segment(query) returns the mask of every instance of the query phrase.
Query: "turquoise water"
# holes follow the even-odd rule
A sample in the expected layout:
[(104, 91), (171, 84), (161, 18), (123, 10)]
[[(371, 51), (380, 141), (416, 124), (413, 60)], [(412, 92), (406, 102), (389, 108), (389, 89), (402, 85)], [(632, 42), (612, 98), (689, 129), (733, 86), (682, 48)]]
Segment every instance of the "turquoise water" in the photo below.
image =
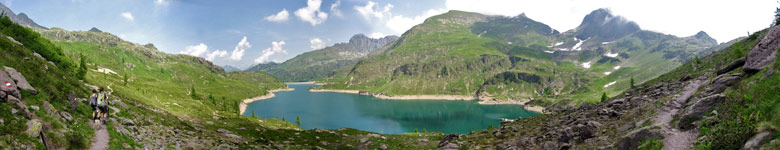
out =
[(492, 125), (497, 128), (500, 123), (499, 118), (511, 118), (535, 116), (540, 114), (523, 109), (521, 105), (478, 105), (476, 100), (471, 101), (453, 100), (389, 100), (377, 99), (371, 96), (354, 94), (323, 92), (308, 92), (308, 87), (316, 85), (288, 85), (295, 91), (275, 92), (276, 96), (270, 99), (249, 103), (243, 116), (251, 116), (253, 109), (256, 116), (264, 118), (284, 118), (289, 122), (295, 123), (297, 115), (301, 118), (301, 129), (331, 129), (350, 128), (381, 133), (392, 134), (414, 132), (415, 129), (447, 133), (468, 133), (473, 130), (485, 129)]

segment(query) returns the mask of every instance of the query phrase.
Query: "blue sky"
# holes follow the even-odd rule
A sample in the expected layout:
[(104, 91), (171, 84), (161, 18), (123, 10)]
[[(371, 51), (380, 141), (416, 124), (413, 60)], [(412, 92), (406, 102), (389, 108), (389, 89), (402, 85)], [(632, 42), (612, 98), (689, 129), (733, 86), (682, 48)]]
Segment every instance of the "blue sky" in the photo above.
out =
[(641, 28), (681, 36), (690, 36), (703, 29), (721, 43), (767, 27), (771, 22), (774, 8), (780, 5), (775, 1), (761, 0), (728, 1), (724, 0), (690, 0), (686, 1), (668, 0), (558, 0), (536, 1), (514, 0), (439, 0), (374, 0), (370, 1), (356, 0), (80, 0), (0, 0), (4, 4), (17, 13), (24, 12), (39, 24), (48, 27), (59, 27), (68, 30), (87, 30), (94, 27), (119, 36), (126, 40), (142, 44), (153, 43), (161, 50), (170, 53), (183, 53), (206, 58), (219, 65), (230, 65), (243, 68), (259, 63), (284, 61), (304, 52), (347, 41), (352, 35), (361, 33), (374, 37), (385, 35), (399, 35), (414, 25), (422, 22), (425, 18), (451, 10), (462, 10), (494, 15), (514, 16), (524, 12), (531, 18), (547, 24), (560, 31), (565, 31), (576, 27), (587, 13), (598, 8), (609, 8), (616, 14), (637, 22)]

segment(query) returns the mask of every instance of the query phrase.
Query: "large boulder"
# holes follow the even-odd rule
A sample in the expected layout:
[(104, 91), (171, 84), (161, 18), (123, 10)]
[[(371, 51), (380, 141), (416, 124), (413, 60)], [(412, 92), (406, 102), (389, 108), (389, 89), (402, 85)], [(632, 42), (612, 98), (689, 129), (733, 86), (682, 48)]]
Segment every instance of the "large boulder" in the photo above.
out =
[(662, 132), (660, 128), (662, 128), (659, 126), (647, 126), (649, 127), (644, 127), (633, 131), (623, 136), (617, 144), (616, 146), (618, 150), (624, 150), (635, 149), (639, 146), (640, 142), (650, 139), (658, 138), (662, 136)]
[(35, 138), (39, 137), (42, 130), (42, 124), (40, 120), (36, 119), (33, 119), (26, 122), (27, 128), (24, 132), (25, 133), (29, 136)]
[(744, 66), (745, 62), (746, 62), (746, 58), (744, 57), (737, 60), (736, 60), (726, 67), (721, 69), (717, 71), (717, 75), (720, 75), (731, 71), (740, 67)]
[(747, 141), (743, 147), (744, 150), (758, 150), (760, 149), (762, 144), (772, 139), (774, 134), (773, 131), (763, 131), (759, 133), (758, 133), (752, 137)]
[(755, 73), (763, 69), (768, 65), (772, 64), (776, 59), (778, 46), (780, 46), (780, 26), (774, 26), (767, 34), (750, 52), (747, 57), (745, 65), (743, 67), (743, 71), (747, 73)]
[(23, 90), (28, 90), (33, 94), (37, 94), (37, 92), (29, 83), (23, 75), (13, 68), (5, 66), (4, 67), (6, 71), (7, 71), (11, 78), (12, 78), (15, 80), (18, 87), (19, 88)]
[(18, 98), (21, 98), (21, 95), (17, 89), (17, 86), (13, 79), (8, 76), (5, 71), (1, 70), (0, 71), (0, 85), (0, 90), (4, 91), (6, 94), (11, 95)]
[(680, 128), (685, 130), (690, 129), (694, 127), (693, 122), (701, 118), (705, 115), (710, 112), (720, 103), (725, 100), (725, 94), (717, 94), (713, 95), (699, 99), (691, 106), (686, 109), (684, 114), (680, 118), (678, 124)]
[(743, 76), (743, 74), (739, 73), (735, 74), (726, 74), (720, 75), (714, 78), (710, 84), (712, 85), (712, 86), (705, 90), (704, 95), (711, 95), (723, 92), (724, 91)]

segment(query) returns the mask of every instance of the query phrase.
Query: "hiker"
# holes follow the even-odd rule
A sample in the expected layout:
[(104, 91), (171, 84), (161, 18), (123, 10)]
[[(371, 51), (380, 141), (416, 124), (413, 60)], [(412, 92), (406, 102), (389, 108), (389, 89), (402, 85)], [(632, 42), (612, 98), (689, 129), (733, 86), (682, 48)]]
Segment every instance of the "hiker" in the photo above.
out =
[(93, 89), (92, 92), (92, 93), (89, 98), (89, 105), (91, 106), (92, 110), (92, 120), (96, 119), (97, 118), (99, 114), (97, 114), (97, 102), (98, 96), (97, 89)]
[(98, 89), (100, 93), (97, 95), (99, 95), (98, 100), (98, 109), (100, 109), (100, 119), (105, 125), (105, 120), (108, 110), (108, 94), (102, 87)]

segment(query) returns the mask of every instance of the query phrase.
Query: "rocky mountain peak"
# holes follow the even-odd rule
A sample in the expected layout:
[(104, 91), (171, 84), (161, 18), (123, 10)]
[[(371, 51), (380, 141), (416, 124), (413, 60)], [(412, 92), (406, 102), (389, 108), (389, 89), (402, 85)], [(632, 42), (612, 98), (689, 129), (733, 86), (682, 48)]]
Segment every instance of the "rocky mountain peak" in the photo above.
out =
[(695, 38), (707, 41), (711, 43), (713, 43), (717, 44), (717, 41), (711, 37), (705, 32), (703, 31), (699, 31), (698, 33), (694, 35)]
[(586, 39), (592, 37), (599, 37), (604, 38), (608, 40), (612, 40), (641, 30), (639, 26), (635, 22), (628, 20), (621, 16), (617, 16), (613, 15), (611, 11), (605, 8), (601, 8), (593, 11), (589, 14), (585, 16), (582, 22), (576, 29), (577, 34), (577, 38), (582, 39)]
[(0, 4), (0, 12), (4, 15), (8, 17), (14, 22), (20, 25), (32, 28), (45, 29), (47, 29), (46, 28), (37, 24), (24, 13), (15, 14), (11, 9), (7, 7), (2, 4)]
[(103, 32), (103, 31), (95, 27), (93, 27), (89, 30), (87, 31), (92, 32), (96, 32), (100, 33)]

